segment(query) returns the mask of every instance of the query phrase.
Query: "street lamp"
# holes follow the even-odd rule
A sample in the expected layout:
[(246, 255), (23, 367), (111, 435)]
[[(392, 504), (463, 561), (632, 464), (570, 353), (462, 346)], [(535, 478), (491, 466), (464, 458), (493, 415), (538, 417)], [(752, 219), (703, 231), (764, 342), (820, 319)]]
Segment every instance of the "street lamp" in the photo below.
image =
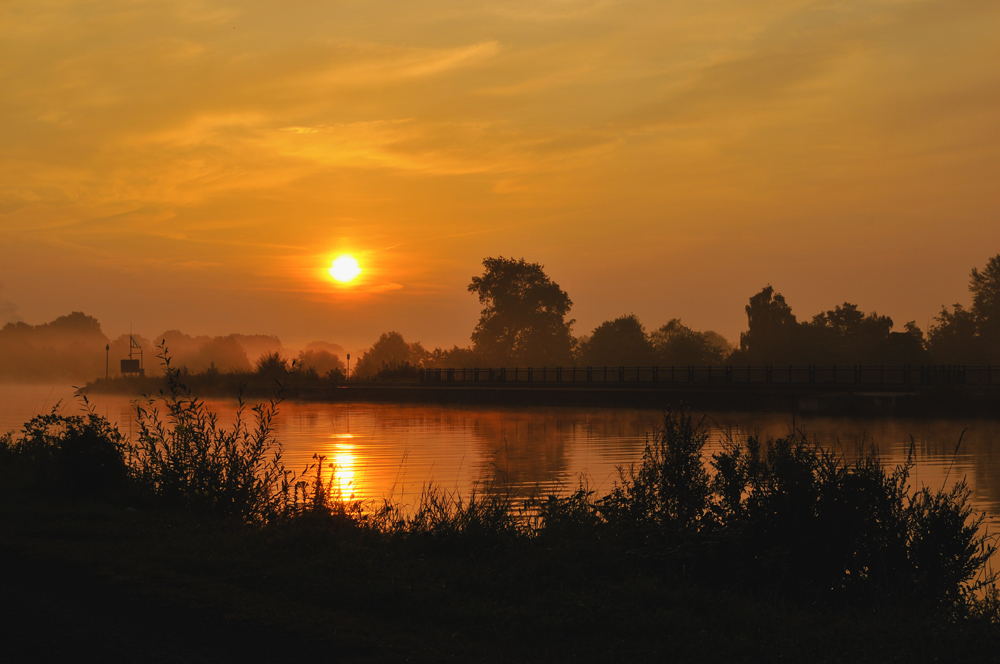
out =
[(109, 376), (109, 357), (110, 345), (106, 343), (106, 380), (108, 380)]
[(350, 353), (346, 353), (347, 361), (347, 376), (346, 378), (349, 382), (350, 370), (350, 360), (351, 358)]

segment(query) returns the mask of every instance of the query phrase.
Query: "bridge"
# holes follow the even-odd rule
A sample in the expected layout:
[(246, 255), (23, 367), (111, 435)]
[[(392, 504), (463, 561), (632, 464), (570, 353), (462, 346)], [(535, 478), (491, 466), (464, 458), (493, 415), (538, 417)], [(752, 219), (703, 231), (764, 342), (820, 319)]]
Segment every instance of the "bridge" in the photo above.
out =
[(894, 413), (917, 416), (1000, 418), (1000, 366), (932, 365), (730, 365), (716, 366), (501, 367), (469, 368), (421, 368), (418, 383), (346, 383), (324, 398), (364, 401), (425, 402), (479, 405), (529, 405), (591, 407), (666, 408), (682, 404), (698, 410), (766, 411), (844, 414), (877, 414)]
[(738, 386), (768, 389), (780, 386), (821, 387), (854, 390), (860, 388), (877, 391), (916, 391), (925, 387), (949, 387), (1000, 388), (1000, 366), (928, 365), (772, 365), (757, 366), (727, 365), (723, 366), (661, 366), (547, 367), (425, 368), (420, 370), (420, 382), (424, 384), (446, 384), (472, 387), (527, 386), (571, 388), (575, 387), (618, 386), (638, 388), (716, 387), (726, 389)]

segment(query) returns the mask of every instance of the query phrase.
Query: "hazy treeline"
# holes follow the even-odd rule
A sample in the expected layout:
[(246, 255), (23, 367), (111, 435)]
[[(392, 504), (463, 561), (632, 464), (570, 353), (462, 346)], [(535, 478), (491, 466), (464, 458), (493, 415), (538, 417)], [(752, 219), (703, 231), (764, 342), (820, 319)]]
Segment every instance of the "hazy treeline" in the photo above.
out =
[(672, 366), (737, 364), (901, 365), (906, 364), (1000, 364), (1000, 254), (989, 259), (984, 270), (973, 269), (970, 278), (971, 307), (943, 307), (926, 334), (911, 320), (898, 329), (891, 317), (864, 311), (849, 301), (800, 321), (784, 297), (769, 284), (751, 297), (745, 308), (748, 329), (740, 335), (739, 344), (731, 344), (718, 332), (694, 330), (676, 317), (650, 332), (633, 313), (601, 323), (587, 335), (576, 337), (571, 332), (573, 321), (566, 318), (573, 304), (568, 295), (544, 273), (542, 265), (506, 258), (486, 258), (483, 277), (474, 277), (468, 289), (485, 305), (468, 347), (426, 351), (420, 343), (407, 343), (399, 332), (386, 332), (358, 361), (356, 376), (388, 380), (412, 377), (420, 367), (549, 366)]
[[(572, 334), (573, 320), (567, 318), (573, 304), (567, 293), (548, 277), (540, 264), (500, 257), (484, 259), (484, 275), (473, 278), (468, 288), (484, 306), (468, 347), (429, 350), (394, 331), (384, 333), (358, 360), (350, 374), (362, 379), (411, 380), (421, 368), (528, 366), (669, 366), (813, 364), (824, 365), (1000, 364), (1000, 254), (989, 259), (984, 269), (972, 269), (970, 279), (971, 306), (943, 307), (926, 334), (911, 320), (897, 330), (891, 317), (861, 310), (856, 304), (845, 302), (800, 321), (785, 298), (769, 284), (750, 297), (746, 306), (747, 328), (735, 345), (716, 332), (695, 330), (676, 317), (649, 331), (633, 313), (604, 322), (582, 337)], [(117, 375), (120, 360), (129, 356), (129, 334), (109, 341), (96, 318), (75, 312), (44, 324), (9, 323), (0, 330), (0, 380), (91, 380), (104, 374), (105, 344), (110, 344), (110, 375)], [(147, 374), (160, 374), (156, 345), (166, 344), (174, 365), (188, 373), (237, 373), (295, 369), (307, 375), (338, 380), (346, 376), (343, 347), (316, 340), (296, 355), (287, 351), (276, 336), (260, 335), (193, 336), (171, 329), (151, 340), (137, 335)]]
[[(9, 323), (0, 329), (0, 381), (48, 381), (65, 380), (85, 382), (104, 375), (106, 368), (111, 376), (119, 376), (120, 360), (130, 356), (130, 335), (126, 334), (110, 339), (103, 332), (98, 319), (80, 312), (73, 312), (48, 323), (33, 325), (22, 322)], [(289, 367), (288, 353), (277, 336), (234, 334), (219, 336), (192, 336), (177, 330), (168, 330), (152, 339), (136, 334), (131, 335), (141, 349), (144, 368), (148, 375), (162, 375), (158, 345), (165, 344), (173, 365), (186, 373), (222, 372), (227, 373), (260, 372), (276, 362)], [(315, 340), (291, 358), (304, 370), (325, 377), (329, 375), (344, 377), (346, 368), (342, 359), (346, 353), (340, 345)], [(132, 349), (132, 357), (139, 359), (139, 349)]]

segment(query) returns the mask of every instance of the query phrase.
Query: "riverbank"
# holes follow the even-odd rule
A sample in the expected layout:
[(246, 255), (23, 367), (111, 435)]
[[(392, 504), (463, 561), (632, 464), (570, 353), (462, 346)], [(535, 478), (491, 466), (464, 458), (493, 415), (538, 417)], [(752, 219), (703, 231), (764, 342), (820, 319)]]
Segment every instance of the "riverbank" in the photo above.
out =
[[(234, 397), (240, 395), (253, 399), (269, 398), (279, 392), (286, 399), (333, 403), (391, 403), (489, 406), (600, 407), (636, 408), (661, 411), (683, 407), (712, 412), (768, 412), (855, 416), (957, 417), (980, 419), (1000, 419), (1000, 387), (951, 386), (911, 387), (867, 385), (782, 384), (670, 383), (638, 385), (634, 383), (576, 384), (475, 383), (471, 384), (414, 383), (334, 382), (292, 374), (280, 380), (247, 374), (216, 374), (209, 376), (194, 374), (183, 378), (196, 394), (206, 397)], [(83, 388), (85, 392), (132, 395), (155, 395), (167, 385), (160, 377), (125, 377), (93, 381)]]
[(0, 573), (3, 577), (5, 652), (14, 661), (48, 660), (181, 662), (295, 659), (317, 656), (344, 662), (519, 661), (660, 661), (753, 662), (757, 661), (868, 662), (993, 661), (1000, 639), (997, 628), (985, 622), (943, 620), (910, 604), (860, 608), (783, 601), (767, 593), (751, 594), (698, 581), (654, 558), (603, 547), (577, 547), (572, 540), (474, 549), (439, 546), (432, 542), (390, 543), (331, 522), (259, 528), (174, 512), (135, 510), (94, 503), (7, 500), (0, 501)]

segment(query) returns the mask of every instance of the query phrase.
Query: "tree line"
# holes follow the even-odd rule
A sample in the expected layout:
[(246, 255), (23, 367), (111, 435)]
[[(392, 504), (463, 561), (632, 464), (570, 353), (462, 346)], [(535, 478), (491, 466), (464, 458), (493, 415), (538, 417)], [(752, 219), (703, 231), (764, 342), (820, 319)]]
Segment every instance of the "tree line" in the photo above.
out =
[(866, 313), (849, 301), (800, 322), (785, 298), (769, 284), (752, 296), (746, 306), (747, 328), (736, 344), (730, 344), (723, 336), (711, 330), (697, 331), (675, 318), (649, 332), (633, 313), (602, 322), (587, 335), (574, 337), (569, 312), (574, 304), (567, 293), (545, 273), (543, 265), (509, 257), (485, 258), (483, 275), (473, 277), (468, 289), (484, 306), (468, 347), (427, 350), (419, 343), (408, 343), (399, 332), (385, 332), (360, 359), (353, 374), (361, 378), (390, 379), (410, 377), (421, 367), (444, 368), (519, 366), (668, 366), (813, 364), (838, 365), (1000, 364), (1000, 254), (989, 259), (982, 270), (973, 267), (970, 277), (971, 308), (958, 304), (943, 307), (926, 334), (911, 320), (895, 331), (893, 318), (873, 312)]
[[(238, 373), (274, 374), (276, 365), (287, 368), (292, 364), (279, 338), (273, 335), (241, 334), (192, 336), (175, 329), (163, 332), (152, 340), (137, 334), (124, 334), (112, 339), (105, 335), (98, 320), (81, 312), (74, 312), (38, 326), (22, 322), (7, 323), (0, 330), (0, 381), (88, 381), (109, 374), (115, 377), (119, 372), (119, 361), (130, 356), (130, 348), (133, 338), (141, 351), (145, 372), (150, 375), (160, 375), (162, 368), (157, 356), (160, 344), (168, 350), (173, 366), (185, 374)], [(345, 378), (344, 349), (338, 345), (322, 341), (314, 341), (292, 358), (295, 367), (319, 377)]]
[[(545, 273), (543, 265), (506, 257), (485, 258), (481, 276), (473, 276), (467, 290), (484, 306), (466, 347), (427, 350), (418, 342), (407, 342), (398, 331), (385, 332), (358, 360), (351, 375), (364, 379), (390, 380), (412, 378), (420, 368), (456, 368), (518, 366), (670, 366), (814, 364), (839, 365), (1000, 364), (1000, 258), (998, 254), (970, 273), (971, 306), (943, 306), (926, 333), (910, 320), (897, 331), (891, 318), (847, 302), (800, 321), (783, 295), (768, 285), (749, 298), (746, 308), (747, 329), (733, 345), (717, 332), (696, 330), (674, 317), (650, 332), (633, 313), (603, 322), (586, 335), (574, 336), (569, 312), (574, 304), (567, 293)], [(44, 324), (9, 323), (0, 329), (0, 380), (90, 380), (105, 373), (105, 362), (110, 359), (109, 374), (117, 375), (118, 361), (129, 355), (130, 336), (142, 347), (148, 374), (159, 372), (156, 345), (164, 343), (176, 367), (191, 373), (271, 372), (283, 367), (334, 381), (346, 378), (345, 348), (328, 342), (314, 341), (294, 357), (287, 357), (278, 337), (267, 335), (192, 336), (170, 329), (151, 341), (135, 334), (109, 339), (96, 319), (78, 311)]]

